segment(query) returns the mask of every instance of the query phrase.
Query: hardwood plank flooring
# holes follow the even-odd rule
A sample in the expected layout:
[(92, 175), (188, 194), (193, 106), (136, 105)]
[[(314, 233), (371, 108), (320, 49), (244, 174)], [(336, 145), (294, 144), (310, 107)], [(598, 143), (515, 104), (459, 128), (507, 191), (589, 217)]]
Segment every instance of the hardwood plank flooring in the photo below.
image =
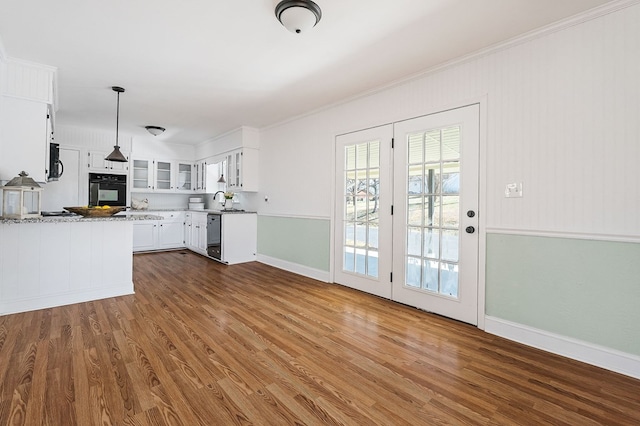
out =
[(640, 425), (640, 381), (489, 335), (473, 327), (336, 285), (322, 283), (257, 263), (225, 266), (186, 251), (134, 255), (134, 295), (0, 317), (0, 425), (373, 425), (439, 425), (443, 424), (496, 425)]

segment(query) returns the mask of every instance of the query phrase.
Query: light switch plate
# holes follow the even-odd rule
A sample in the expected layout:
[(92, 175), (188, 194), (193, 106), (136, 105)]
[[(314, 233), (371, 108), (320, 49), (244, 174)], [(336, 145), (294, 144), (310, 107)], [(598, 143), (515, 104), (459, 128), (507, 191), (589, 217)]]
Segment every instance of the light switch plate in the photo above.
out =
[(522, 183), (507, 183), (505, 189), (505, 197), (510, 198), (522, 197)]

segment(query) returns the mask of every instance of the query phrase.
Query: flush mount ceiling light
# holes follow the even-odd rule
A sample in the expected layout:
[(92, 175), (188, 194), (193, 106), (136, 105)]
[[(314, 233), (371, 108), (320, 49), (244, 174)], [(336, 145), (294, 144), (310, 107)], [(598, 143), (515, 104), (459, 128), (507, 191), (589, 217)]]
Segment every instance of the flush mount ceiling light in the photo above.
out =
[(312, 28), (320, 21), (322, 14), (320, 7), (311, 0), (283, 0), (275, 7), (275, 15), (285, 28), (294, 33), (303, 33)]
[(163, 133), (166, 129), (162, 127), (156, 126), (145, 126), (145, 128), (148, 132), (154, 136), (157, 136)]
[(126, 162), (128, 161), (125, 156), (121, 153), (118, 142), (119, 124), (119, 99), (120, 93), (124, 93), (125, 89), (121, 87), (113, 86), (111, 89), (117, 93), (117, 106), (116, 129), (116, 143), (113, 152), (106, 157), (105, 156), (105, 160), (116, 162)]

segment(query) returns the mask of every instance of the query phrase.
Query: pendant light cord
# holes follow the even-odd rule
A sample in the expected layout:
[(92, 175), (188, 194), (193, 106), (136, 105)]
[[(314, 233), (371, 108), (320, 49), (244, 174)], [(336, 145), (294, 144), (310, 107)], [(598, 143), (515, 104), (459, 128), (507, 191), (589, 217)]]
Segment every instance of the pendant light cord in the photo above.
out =
[(119, 130), (119, 101), (120, 91), (117, 91), (117, 111), (116, 130), (116, 146), (119, 146), (118, 138)]

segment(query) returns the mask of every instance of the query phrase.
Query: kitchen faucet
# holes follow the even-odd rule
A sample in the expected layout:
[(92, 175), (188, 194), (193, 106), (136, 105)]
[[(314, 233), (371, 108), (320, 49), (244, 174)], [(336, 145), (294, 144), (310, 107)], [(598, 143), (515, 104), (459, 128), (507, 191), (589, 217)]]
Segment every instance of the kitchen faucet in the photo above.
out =
[(216, 191), (218, 192), (214, 193), (213, 197), (213, 201), (216, 201), (216, 197), (218, 193), (223, 193), (223, 195), (225, 191)]

